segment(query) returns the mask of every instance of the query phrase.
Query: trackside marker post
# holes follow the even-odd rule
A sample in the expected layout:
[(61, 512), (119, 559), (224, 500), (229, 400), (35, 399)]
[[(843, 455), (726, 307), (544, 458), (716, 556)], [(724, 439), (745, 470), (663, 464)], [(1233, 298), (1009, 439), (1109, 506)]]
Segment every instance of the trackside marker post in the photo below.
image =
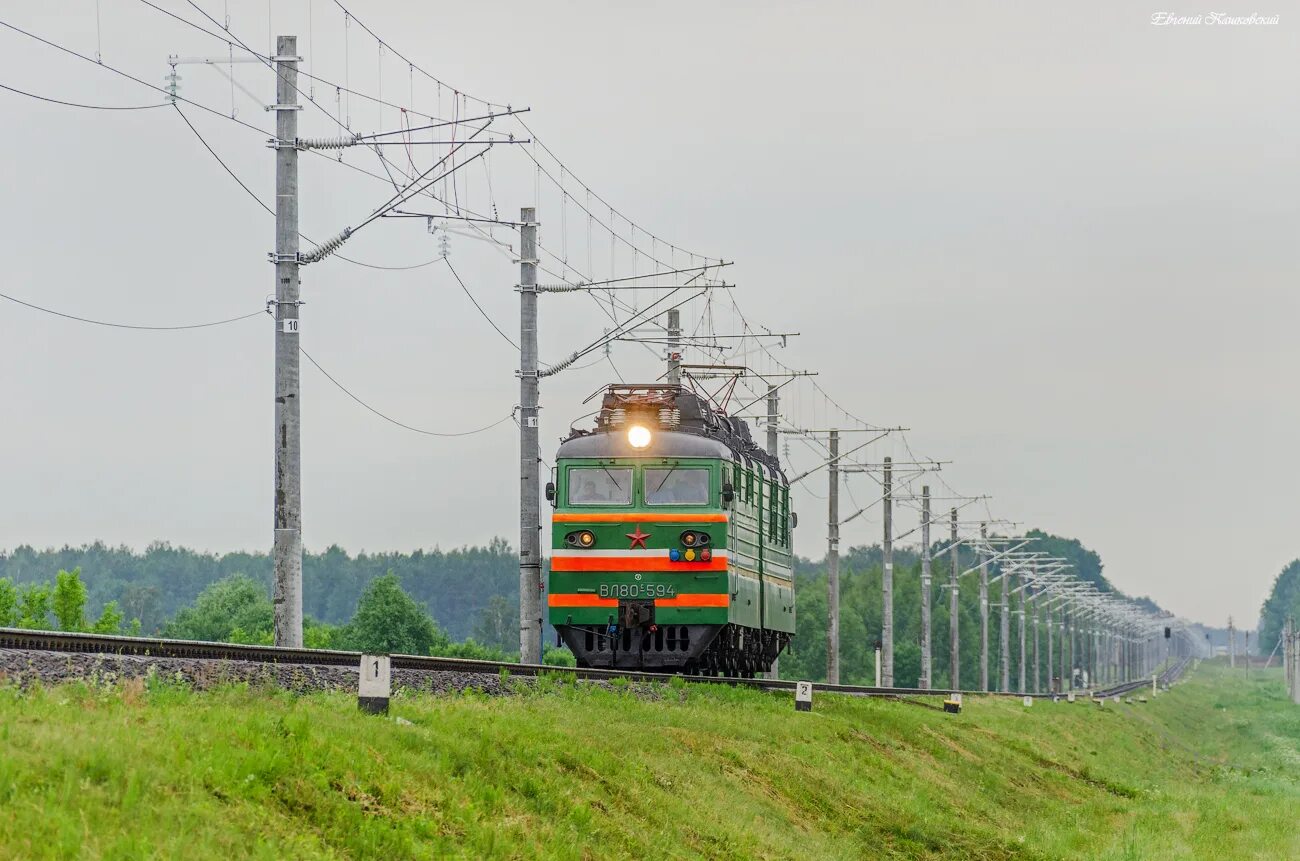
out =
[(1033, 698), (1027, 695), (1023, 697), (1023, 705), (1026, 707), (1031, 707), (1033, 704)]
[(391, 689), (391, 672), (390, 657), (386, 655), (362, 655), (360, 666), (358, 706), (360, 710), (373, 714), (388, 714)]
[(948, 713), (960, 713), (962, 706), (962, 695), (959, 693), (953, 693), (943, 702), (944, 711)]
[(810, 681), (799, 681), (796, 683), (795, 696), (795, 707), (797, 711), (812, 711), (813, 685)]

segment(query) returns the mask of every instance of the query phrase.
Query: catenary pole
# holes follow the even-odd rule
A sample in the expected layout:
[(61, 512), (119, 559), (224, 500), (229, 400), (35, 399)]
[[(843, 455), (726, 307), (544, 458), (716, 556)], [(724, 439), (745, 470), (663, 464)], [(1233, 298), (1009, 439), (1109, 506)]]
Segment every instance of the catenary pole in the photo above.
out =
[(1046, 658), (1046, 679), (1049, 693), (1056, 693), (1057, 691), (1054, 675), (1053, 622), (1054, 610), (1049, 599), (1046, 608), (1045, 618)]
[(274, 406), (274, 522), (273, 569), (274, 638), (276, 646), (302, 647), (302, 539), (300, 353), (299, 317), (300, 309), (298, 206), (298, 153), (296, 146), (298, 120), (296, 36), (281, 36), (277, 39), (275, 67), (277, 77), (275, 110), (276, 118), (276, 191), (275, 290), (276, 304)]
[(1228, 642), (1229, 664), (1230, 668), (1235, 669), (1236, 659), (1236, 636), (1233, 618), (1230, 616), (1228, 622)]
[(882, 596), (882, 686), (888, 688), (894, 687), (894, 637), (893, 614), (893, 549), (892, 526), (892, 457), (883, 457), (883, 547)]
[[(766, 426), (766, 451), (773, 459), (778, 459), (778, 445), (779, 399), (778, 386), (769, 384), (766, 400), (767, 413)], [(779, 678), (779, 657), (772, 662), (769, 670), (768, 677), (774, 679)], [(679, 314), (675, 308), (670, 314), (669, 321), (671, 330), (675, 321), (673, 317)], [(670, 382), (674, 369), (679, 373), (679, 369), (672, 368), (673, 359), (670, 355)], [(680, 364), (680, 351), (677, 359)], [(680, 323), (676, 325), (680, 332)]]
[(771, 457), (778, 458), (778, 451), (779, 395), (777, 386), (769, 384), (766, 400), (767, 413), (766, 424), (766, 450)]
[(1066, 618), (1066, 622), (1068, 646), (1068, 669), (1069, 683), (1067, 691), (1075, 691), (1074, 679), (1076, 666), (1075, 643), (1077, 620), (1074, 608), (1070, 606)]
[[(680, 385), (680, 368), (682, 355), (681, 340), (680, 309), (672, 309), (667, 312), (668, 367), (667, 372), (667, 383), (673, 385)], [(769, 425), (769, 437), (774, 432)]]
[(828, 547), (827, 551), (828, 591), (827, 670), (827, 679), (829, 684), (839, 684), (839, 465), (839, 430), (830, 430), (829, 435), (829, 449), (830, 459), (828, 471)]
[(1029, 602), (1033, 625), (1033, 641), (1032, 646), (1033, 668), (1033, 680), (1032, 685), (1033, 693), (1042, 693), (1041, 682), (1040, 645), (1041, 623), (1041, 600), (1034, 600), (1040, 596), (1034, 595), (1026, 595)]
[(960, 655), (958, 581), (960, 570), (958, 535), (958, 510), (954, 506), (950, 511), (950, 544), (951, 562), (949, 582), (950, 634), (950, 689), (960, 690)]
[(1018, 693), (1026, 693), (1026, 600), (1027, 590), (1023, 573), (1019, 577), (1021, 586), (1019, 594), (1019, 609), (1017, 613), (1019, 621), (1019, 640)]
[(989, 572), (987, 548), (987, 523), (981, 523), (980, 528), (981, 543), (980, 554), (980, 587), (979, 600), (981, 627), (980, 688), (983, 692), (989, 692), (989, 610), (988, 579)]
[(921, 625), (921, 667), (918, 685), (919, 689), (930, 689), (932, 685), (932, 623), (931, 618), (932, 568), (930, 528), (931, 518), (930, 486), (922, 486), (921, 538), (921, 573), (920, 577)]
[(1010, 593), (1012, 577), (1011, 573), (1003, 573), (1000, 584), (1000, 649), (999, 660), (1000, 690), (1004, 692), (1011, 692), (1010, 679)]
[(541, 662), (541, 578), (539, 476), (539, 408), (537, 273), (537, 224), (535, 207), (523, 207), (521, 211), (520, 285), (521, 317), (520, 344), (520, 398), (519, 419), (520, 441), (520, 653), (522, 664), (537, 664)]

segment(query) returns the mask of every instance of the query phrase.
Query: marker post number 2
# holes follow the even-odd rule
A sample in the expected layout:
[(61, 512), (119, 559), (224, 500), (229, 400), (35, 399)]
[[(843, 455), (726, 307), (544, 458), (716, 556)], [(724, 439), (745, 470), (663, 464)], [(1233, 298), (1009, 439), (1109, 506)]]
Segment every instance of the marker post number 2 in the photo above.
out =
[(812, 711), (813, 685), (811, 681), (799, 681), (796, 683), (795, 696), (795, 706), (797, 711)]

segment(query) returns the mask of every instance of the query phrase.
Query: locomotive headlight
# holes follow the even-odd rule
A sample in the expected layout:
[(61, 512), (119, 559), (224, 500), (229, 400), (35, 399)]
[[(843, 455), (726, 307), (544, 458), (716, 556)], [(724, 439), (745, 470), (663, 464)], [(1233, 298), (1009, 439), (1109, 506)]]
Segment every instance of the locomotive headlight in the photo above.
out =
[(630, 445), (634, 448), (639, 449), (647, 447), (651, 441), (651, 433), (649, 429), (641, 425), (634, 425), (628, 429), (627, 438)]
[(565, 542), (568, 546), (583, 549), (589, 549), (596, 543), (594, 534), (588, 530), (580, 530), (582, 531), (570, 532), (565, 537)]

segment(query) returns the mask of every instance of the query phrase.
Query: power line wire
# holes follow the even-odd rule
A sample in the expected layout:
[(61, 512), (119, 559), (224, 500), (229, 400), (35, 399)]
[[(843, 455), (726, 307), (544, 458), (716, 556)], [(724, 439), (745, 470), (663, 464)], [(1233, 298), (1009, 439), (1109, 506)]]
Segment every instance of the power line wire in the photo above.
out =
[(145, 110), (167, 106), (167, 103), (145, 105), (125, 106), (91, 105), (60, 100), (21, 90), (1, 83), (0, 88), (15, 93), (42, 101), (65, 106), (94, 110), (119, 111)]
[(382, 419), (401, 428), (423, 435), (448, 438), (469, 436), (487, 431), (512, 419), (513, 413), (482, 427), (467, 431), (459, 432), (437, 432), (419, 428), (401, 422), (385, 414), (364, 401), (341, 383), (327, 371), (304, 349), (300, 347), (300, 352), (332, 383), (355, 402)]
[[(252, 191), (215, 151), (203, 136), (184, 114), (177, 104), (176, 109), (178, 113), (203, 146), (240, 187), (265, 211), (274, 216), (274, 211)], [(338, 258), (352, 264), (372, 269), (396, 271), (411, 270), (425, 267), (437, 262), (438, 257), (422, 263), (405, 266), (391, 266), (367, 263), (336, 254)], [(315, 245), (310, 238), (300, 234), (303, 238)]]
[(345, 17), (354, 21), (380, 45), (390, 51), (401, 60), (407, 63), (408, 67), (417, 71), (441, 87), (445, 87), (450, 90), (456, 95), (471, 99), (490, 108), (503, 107), (509, 106), (499, 103), (494, 103), (468, 94), (451, 86), (445, 82), (437, 78), (394, 48), (380, 37), (338, 0), (334, 0), (335, 5), (344, 13)]
[(519, 350), (519, 345), (504, 332), (486, 312), (468, 288), (452, 265), (449, 258), (442, 258), (465, 294), (473, 304), (480, 314), (499, 335), (516, 350)]
[(106, 327), (132, 330), (155, 331), (175, 331), (208, 328), (246, 320), (266, 313), (265, 309), (240, 316), (211, 322), (192, 324), (162, 326), (120, 323), (94, 319), (71, 314), (40, 306), (0, 292), (1, 298), (32, 309), (70, 320)]
[(228, 115), (223, 112), (178, 94), (174, 95), (164, 88), (159, 87), (103, 62), (99, 61), (2, 20), (0, 20), (0, 25), (15, 32), (111, 72), (171, 98), (185, 102), (264, 136), (268, 134), (266, 130)]

